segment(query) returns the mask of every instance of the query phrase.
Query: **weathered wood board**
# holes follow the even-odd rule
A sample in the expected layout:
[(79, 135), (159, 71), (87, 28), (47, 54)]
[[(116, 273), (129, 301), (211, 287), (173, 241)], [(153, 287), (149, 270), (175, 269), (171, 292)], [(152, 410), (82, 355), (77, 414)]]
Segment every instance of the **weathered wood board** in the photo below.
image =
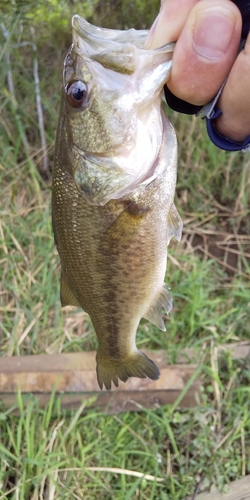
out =
[[(174, 404), (178, 399), (178, 407), (191, 407), (197, 405), (199, 399), (200, 381), (197, 372), (197, 365), (187, 363), (195, 360), (199, 364), (201, 353), (196, 353), (191, 349), (187, 349), (176, 360), (178, 364), (173, 365), (169, 364), (169, 359), (165, 351), (156, 352), (145, 352), (157, 365), (161, 371), (160, 379), (156, 381), (146, 379), (130, 378), (126, 384), (120, 382), (119, 388), (115, 388), (110, 391), (100, 391), (96, 379), (96, 369), (95, 352), (72, 353), (53, 355), (40, 355), (8, 357), (0, 357), (0, 404), (6, 407), (13, 406), (16, 402), (16, 392), (21, 391), (24, 396), (24, 401), (29, 398), (30, 393), (36, 396), (42, 408), (49, 402), (53, 390), (61, 397), (61, 407), (71, 410), (77, 409), (82, 404), (83, 400), (88, 401), (95, 399), (88, 407), (95, 407), (113, 413), (117, 413), (122, 411), (139, 410), (143, 408), (156, 408), (165, 404)], [(246, 341), (218, 348), (218, 356), (225, 351), (230, 351), (233, 358), (245, 358), (250, 356), (250, 342)]]
[(196, 500), (250, 500), (250, 477), (249, 475), (233, 482), (228, 485), (228, 491), (224, 493), (202, 493), (197, 495)]
[(200, 383), (197, 377), (186, 392), (185, 389), (186, 385), (194, 374), (197, 367), (191, 364), (167, 365), (165, 361), (165, 353), (147, 353), (159, 366), (161, 373), (159, 380), (131, 378), (125, 384), (120, 382), (119, 387), (109, 391), (100, 391), (96, 378), (96, 364), (94, 351), (88, 353), (75, 353), (55, 355), (21, 356), (9, 358), (0, 358), (0, 401), (7, 407), (14, 404), (16, 397), (16, 393), (19, 389), (23, 393), (34, 393), (38, 398), (41, 406), (46, 405), (53, 390), (61, 396), (61, 406), (70, 409), (77, 409), (83, 400), (88, 400), (96, 396), (96, 401), (91, 405), (113, 413), (130, 410), (139, 410), (143, 407), (148, 408), (155, 408), (163, 404), (174, 403), (183, 390), (184, 394), (179, 406), (190, 407), (197, 404)]

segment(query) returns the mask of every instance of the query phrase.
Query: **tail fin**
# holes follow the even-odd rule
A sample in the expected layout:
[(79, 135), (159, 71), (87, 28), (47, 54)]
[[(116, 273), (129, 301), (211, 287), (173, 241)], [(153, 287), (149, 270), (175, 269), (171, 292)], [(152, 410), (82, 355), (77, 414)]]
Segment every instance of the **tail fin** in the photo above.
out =
[(107, 359), (102, 358), (98, 352), (96, 357), (97, 363), (96, 372), (97, 370), (97, 378), (100, 389), (102, 390), (103, 384), (107, 390), (111, 390), (112, 381), (117, 388), (118, 386), (118, 380), (125, 382), (131, 377), (145, 378), (147, 377), (153, 380), (157, 380), (160, 375), (160, 371), (153, 361), (140, 351), (138, 351), (130, 356), (121, 360)]

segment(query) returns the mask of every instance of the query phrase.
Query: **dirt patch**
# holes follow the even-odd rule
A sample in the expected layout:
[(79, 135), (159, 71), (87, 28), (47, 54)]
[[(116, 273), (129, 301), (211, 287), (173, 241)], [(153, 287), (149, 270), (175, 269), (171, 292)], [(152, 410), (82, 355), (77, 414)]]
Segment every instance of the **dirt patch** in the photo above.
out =
[(183, 232), (185, 244), (187, 250), (196, 252), (201, 257), (206, 257), (209, 259), (215, 259), (218, 263), (224, 267), (229, 276), (232, 276), (236, 273), (240, 273), (250, 280), (250, 236), (246, 234), (241, 234), (237, 231), (232, 232), (232, 227), (228, 222), (226, 225), (224, 220), (223, 228), (215, 228), (210, 226), (202, 227), (198, 227), (192, 224), (184, 224), (184, 228)]

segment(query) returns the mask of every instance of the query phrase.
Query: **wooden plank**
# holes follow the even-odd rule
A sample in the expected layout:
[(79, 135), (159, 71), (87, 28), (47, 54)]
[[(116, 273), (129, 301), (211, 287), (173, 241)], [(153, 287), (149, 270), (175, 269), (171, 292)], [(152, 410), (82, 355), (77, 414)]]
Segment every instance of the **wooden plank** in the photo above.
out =
[(202, 493), (197, 495), (196, 500), (250, 500), (250, 477), (249, 475), (233, 482), (228, 485), (228, 491), (224, 493)]
[[(96, 378), (96, 369), (95, 352), (79, 353), (55, 355), (24, 356), (5, 358), (0, 358), (0, 400), (7, 408), (15, 403), (18, 389), (23, 393), (34, 393), (43, 407), (49, 400), (51, 392), (55, 389), (57, 394), (61, 394), (61, 401), (63, 408), (74, 409), (82, 403), (83, 399), (88, 400), (96, 396), (94, 406), (103, 409), (108, 408), (109, 412), (113, 413), (130, 410), (138, 410), (142, 407), (155, 408), (164, 404), (173, 404), (185, 388), (190, 379), (195, 374), (196, 365), (166, 365), (162, 353), (148, 353), (152, 359), (156, 362), (161, 370), (161, 375), (159, 380), (154, 381), (147, 379), (130, 378), (125, 384), (120, 381), (119, 388), (115, 388), (111, 391), (100, 391)], [(191, 385), (179, 405), (189, 407), (196, 405), (200, 384), (198, 377)]]
[[(69, 370), (65, 370), (63, 365), (59, 366), (57, 370), (49, 368), (46, 370), (41, 370), (38, 364), (36, 370), (28, 372), (26, 371), (12, 371), (4, 372), (1, 367), (0, 380), (0, 393), (10, 393), (19, 390), (23, 392), (51, 392), (55, 387), (57, 392), (99, 392), (99, 387), (97, 383), (95, 368), (87, 370), (79, 370), (76, 368)], [(170, 365), (161, 369), (161, 375), (159, 379), (154, 381), (147, 379), (131, 378), (125, 383), (119, 382), (119, 388), (114, 388), (113, 391), (120, 391), (127, 392), (135, 390), (173, 390), (182, 391), (197, 367), (193, 365)], [(10, 362), (14, 358), (9, 358)]]
[[(8, 407), (16, 403), (16, 391), (20, 389), (22, 393), (32, 393), (36, 395), (41, 406), (45, 406), (49, 400), (51, 392), (56, 389), (57, 394), (61, 394), (61, 401), (63, 408), (74, 409), (80, 406), (83, 400), (88, 400), (95, 396), (97, 401), (93, 405), (103, 410), (107, 407), (109, 412), (113, 413), (130, 410), (138, 410), (142, 407), (153, 408), (166, 404), (173, 404), (179, 397), (194, 374), (197, 367), (192, 364), (186, 364), (188, 359), (196, 358), (199, 362), (200, 353), (188, 348), (177, 359), (178, 365), (168, 365), (169, 357), (165, 351), (153, 352), (146, 351), (147, 355), (158, 365), (161, 371), (161, 377), (157, 382), (146, 379), (130, 378), (126, 384), (121, 383), (118, 389), (114, 388), (111, 392), (100, 392), (96, 379), (95, 362), (96, 352), (68, 353), (53, 355), (40, 355), (9, 357), (0, 357), (0, 401)], [(250, 355), (250, 342), (247, 341), (218, 347), (218, 355), (229, 350), (233, 358), (245, 358)], [(186, 407), (191, 407), (197, 404), (197, 399), (199, 394), (200, 380), (196, 378), (184, 395), (179, 406)]]

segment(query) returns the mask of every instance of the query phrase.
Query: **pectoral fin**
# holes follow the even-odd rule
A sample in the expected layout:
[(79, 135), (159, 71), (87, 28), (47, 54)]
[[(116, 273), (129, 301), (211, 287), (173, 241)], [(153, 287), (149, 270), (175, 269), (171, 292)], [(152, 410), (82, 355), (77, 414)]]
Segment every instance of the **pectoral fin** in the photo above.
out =
[(74, 306), (81, 307), (79, 303), (72, 292), (62, 273), (61, 278), (61, 282), (60, 295), (62, 307), (69, 305)]
[(138, 233), (139, 228), (150, 209), (142, 203), (130, 202), (126, 207), (118, 216), (113, 222), (106, 232), (102, 240), (100, 247), (101, 252), (108, 251), (109, 254), (116, 253), (122, 250), (122, 247), (127, 246), (131, 244)]
[(144, 316), (145, 320), (146, 319), (163, 331), (166, 331), (162, 316), (162, 309), (165, 309), (166, 313), (169, 313), (172, 308), (172, 299), (167, 287), (164, 283), (162, 289), (158, 292), (154, 298), (153, 303), (152, 303)]
[(174, 204), (175, 203), (173, 203), (167, 217), (168, 237), (168, 244), (172, 237), (174, 237), (179, 241), (180, 241), (182, 233), (182, 229), (183, 225), (181, 218)]

